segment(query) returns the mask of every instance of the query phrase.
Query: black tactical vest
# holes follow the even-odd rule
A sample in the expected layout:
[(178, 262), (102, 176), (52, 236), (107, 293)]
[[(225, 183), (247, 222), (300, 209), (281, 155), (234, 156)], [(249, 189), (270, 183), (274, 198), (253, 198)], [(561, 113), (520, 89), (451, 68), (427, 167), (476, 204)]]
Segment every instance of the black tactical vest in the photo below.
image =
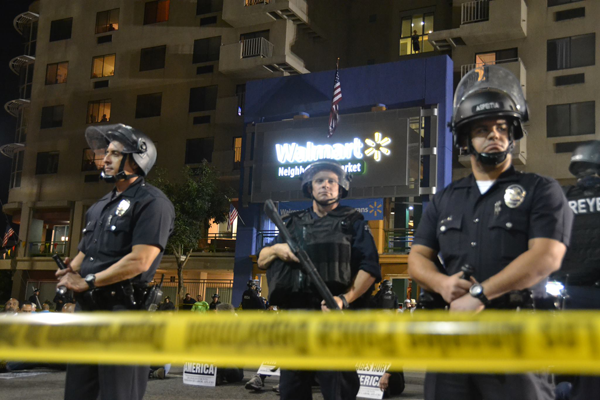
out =
[(565, 187), (565, 193), (570, 207), (575, 215), (570, 245), (563, 261), (561, 269), (555, 274), (556, 278), (571, 285), (589, 286), (600, 280), (600, 188), (583, 189), (577, 186)]
[(391, 291), (387, 292), (386, 292), (380, 297), (380, 301), (379, 308), (384, 309), (394, 309), (395, 307), (395, 303), (396, 295)]
[[(365, 218), (353, 208), (344, 206), (339, 206), (324, 217), (314, 219), (308, 209), (290, 214), (285, 221), (286, 225), (300, 246), (305, 250), (329, 289), (334, 296), (344, 293), (351, 287), (353, 278), (351, 266), (351, 250), (354, 222)], [(293, 263), (287, 264), (277, 258), (267, 271), (267, 278), (269, 289), (269, 303), (284, 308), (312, 308), (317, 306), (321, 300), (316, 289), (312, 285), (310, 279), (302, 270), (299, 264)]]

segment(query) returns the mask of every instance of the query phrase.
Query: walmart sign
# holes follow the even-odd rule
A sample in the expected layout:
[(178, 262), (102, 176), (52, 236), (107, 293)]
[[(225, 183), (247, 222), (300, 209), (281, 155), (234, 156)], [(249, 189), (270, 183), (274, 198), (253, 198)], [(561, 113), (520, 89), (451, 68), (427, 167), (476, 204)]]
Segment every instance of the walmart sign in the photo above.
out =
[[(346, 206), (352, 207), (363, 214), (365, 220), (383, 220), (383, 198), (378, 198), (376, 199), (362, 199), (342, 200), (340, 204)], [(313, 206), (311, 201), (302, 201), (300, 202), (279, 202), (279, 212), (282, 217), (292, 212), (303, 210)]]
[(380, 132), (374, 132), (373, 139), (369, 138), (362, 140), (356, 137), (350, 142), (317, 145), (309, 140), (305, 146), (294, 142), (290, 143), (279, 143), (275, 144), (276, 157), (279, 164), (283, 164), (286, 166), (278, 166), (278, 177), (285, 177), (294, 178), (302, 174), (307, 166), (312, 162), (324, 159), (333, 159), (339, 161), (347, 172), (354, 174), (361, 174), (365, 173), (365, 164), (364, 157), (372, 157), (375, 162), (381, 161), (383, 155), (389, 156), (391, 152), (386, 146), (391, 144), (391, 139), (385, 136)]

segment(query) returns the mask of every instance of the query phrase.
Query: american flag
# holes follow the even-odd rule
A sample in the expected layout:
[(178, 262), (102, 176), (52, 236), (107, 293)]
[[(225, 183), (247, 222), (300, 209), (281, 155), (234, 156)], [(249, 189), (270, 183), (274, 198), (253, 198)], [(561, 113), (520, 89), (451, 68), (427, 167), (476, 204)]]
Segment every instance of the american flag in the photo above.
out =
[(8, 226), (4, 236), (3, 241), (2, 247), (5, 247), (8, 242), (9, 238), (15, 233), (11, 226)]
[(342, 98), (341, 85), (339, 75), (339, 59), (336, 65), (336, 70), (334, 82), (333, 98), (330, 112), (329, 123), (329, 128), (328, 137), (331, 137), (334, 133), (337, 127), (339, 120), (339, 107), (338, 105)]
[(233, 225), (233, 223), (238, 216), (238, 212), (236, 208), (235, 208), (232, 203), (230, 206), (230, 210), (228, 218), (228, 222), (227, 229), (229, 230)]

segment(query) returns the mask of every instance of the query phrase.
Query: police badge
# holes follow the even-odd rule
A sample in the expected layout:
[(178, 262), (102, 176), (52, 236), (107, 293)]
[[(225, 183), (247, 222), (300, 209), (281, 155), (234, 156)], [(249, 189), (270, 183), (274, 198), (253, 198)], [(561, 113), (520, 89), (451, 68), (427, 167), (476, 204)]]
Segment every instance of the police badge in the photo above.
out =
[(123, 199), (119, 204), (116, 210), (115, 214), (120, 217), (124, 215), (127, 210), (129, 209), (130, 205), (130, 201), (126, 199)]
[(510, 208), (516, 208), (520, 206), (523, 202), (526, 195), (526, 192), (522, 186), (518, 185), (511, 185), (506, 188), (504, 196), (504, 201), (506, 205)]

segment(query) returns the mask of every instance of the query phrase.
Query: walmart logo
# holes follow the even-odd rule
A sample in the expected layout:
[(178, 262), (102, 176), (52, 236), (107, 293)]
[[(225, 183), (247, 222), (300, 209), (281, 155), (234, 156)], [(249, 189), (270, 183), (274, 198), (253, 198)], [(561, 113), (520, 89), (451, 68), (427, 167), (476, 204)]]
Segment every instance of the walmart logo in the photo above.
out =
[(368, 213), (374, 215), (372, 216), (376, 217), (380, 214), (382, 214), (382, 204), (380, 203), (374, 202), (374, 203), (369, 205), (368, 208)]
[(385, 137), (379, 132), (375, 132), (374, 136), (374, 140), (369, 139), (365, 139), (365, 144), (370, 147), (366, 149), (364, 153), (367, 156), (373, 156), (374, 160), (378, 162), (381, 160), (381, 154), (388, 156), (391, 154), (391, 151), (385, 147), (391, 143), (391, 139), (389, 137)]

